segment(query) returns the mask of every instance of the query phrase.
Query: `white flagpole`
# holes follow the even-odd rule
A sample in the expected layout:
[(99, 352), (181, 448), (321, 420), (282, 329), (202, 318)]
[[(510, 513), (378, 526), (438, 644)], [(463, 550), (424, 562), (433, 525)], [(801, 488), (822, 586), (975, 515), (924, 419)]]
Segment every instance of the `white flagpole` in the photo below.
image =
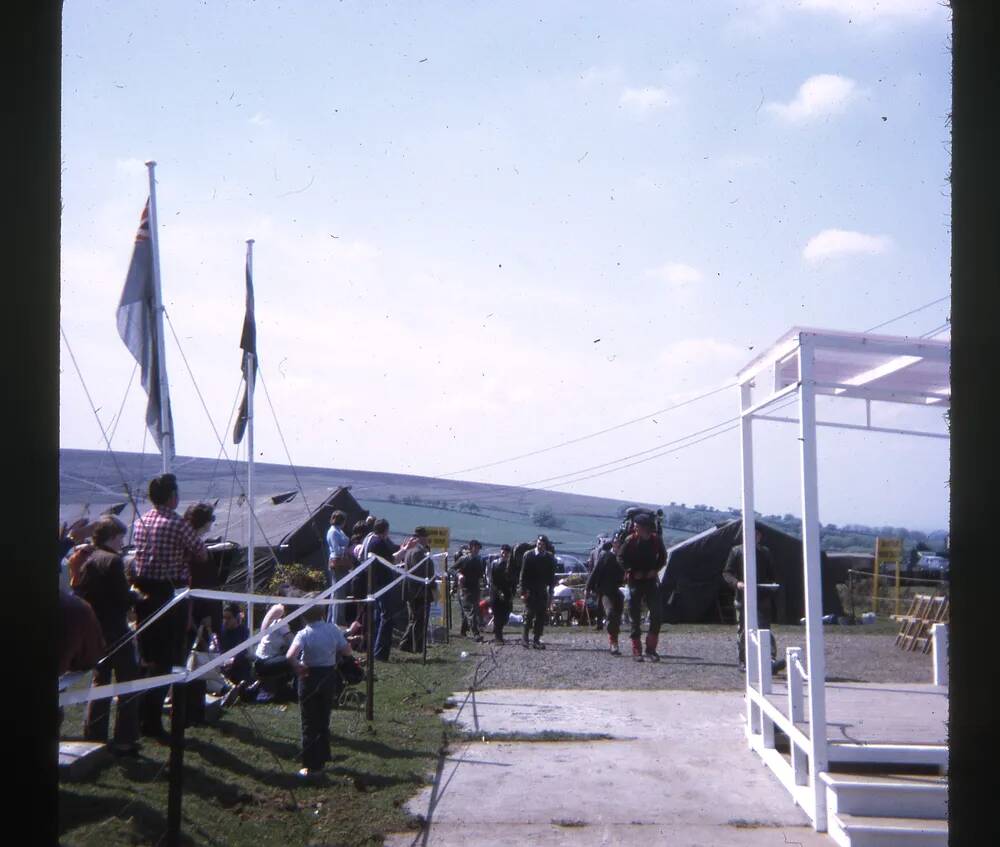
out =
[[(253, 489), (254, 445), (254, 422), (253, 405), (256, 364), (253, 353), (245, 350), (245, 371), (247, 375), (247, 505), (249, 514), (248, 527), (247, 559), (248, 565), (248, 586), (247, 593), (251, 594), (255, 593), (254, 570), (255, 524)], [(247, 271), (252, 281), (253, 239), (247, 239)], [(249, 633), (253, 634), (253, 602), (248, 603), (247, 617)]]
[(149, 219), (153, 277), (155, 322), (158, 365), (158, 377), (160, 397), (160, 419), (162, 466), (163, 474), (170, 471), (170, 457), (173, 447), (173, 433), (168, 429), (169, 392), (165, 362), (165, 348), (163, 328), (163, 311), (160, 275), (154, 170), (156, 162), (151, 160), (145, 163), (148, 170), (149, 184)]

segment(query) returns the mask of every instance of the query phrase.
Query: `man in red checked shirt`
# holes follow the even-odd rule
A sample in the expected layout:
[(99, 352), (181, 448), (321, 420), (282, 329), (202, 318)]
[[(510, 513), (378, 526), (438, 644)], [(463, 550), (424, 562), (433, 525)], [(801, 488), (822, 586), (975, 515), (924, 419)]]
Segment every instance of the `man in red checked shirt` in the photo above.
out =
[[(191, 526), (175, 511), (179, 502), (179, 492), (176, 477), (168, 472), (150, 480), (148, 492), (153, 508), (139, 519), (134, 530), (134, 558), (130, 580), (141, 596), (136, 605), (136, 615), (139, 626), (173, 598), (175, 590), (187, 588), (190, 581), (188, 561), (204, 561), (208, 556), (207, 548)], [(185, 635), (189, 625), (190, 607), (186, 601), (175, 605), (141, 633), (138, 640), (140, 657), (148, 677), (171, 673), (172, 666), (183, 663)], [(140, 707), (141, 734), (165, 741), (169, 739), (162, 723), (163, 704), (166, 694), (165, 686), (145, 691)]]

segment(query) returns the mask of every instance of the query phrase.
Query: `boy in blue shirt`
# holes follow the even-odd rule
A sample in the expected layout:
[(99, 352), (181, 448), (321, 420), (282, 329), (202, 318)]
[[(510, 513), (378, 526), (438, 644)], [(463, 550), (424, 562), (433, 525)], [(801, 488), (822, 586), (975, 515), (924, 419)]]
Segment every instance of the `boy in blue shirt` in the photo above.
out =
[[(300, 708), (302, 743), (302, 767), (298, 772), (299, 777), (308, 778), (321, 774), (325, 763), (331, 759), (329, 724), (333, 703), (339, 694), (340, 680), (336, 667), (341, 656), (352, 656), (352, 650), (340, 628), (325, 619), (327, 614), (326, 606), (318, 604), (309, 608), (303, 615), (306, 624), (295, 636), (286, 655), (298, 679), (298, 695)], [(316, 597), (317, 591), (306, 596)]]

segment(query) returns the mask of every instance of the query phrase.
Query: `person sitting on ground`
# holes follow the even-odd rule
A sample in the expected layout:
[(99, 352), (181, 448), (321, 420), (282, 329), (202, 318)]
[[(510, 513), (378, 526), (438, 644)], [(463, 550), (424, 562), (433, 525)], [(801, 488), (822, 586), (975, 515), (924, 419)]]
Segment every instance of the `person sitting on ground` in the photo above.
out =
[[(127, 527), (117, 518), (109, 515), (102, 518), (95, 524), (90, 541), (94, 550), (80, 568), (75, 593), (88, 602), (93, 609), (100, 624), (104, 641), (110, 651), (94, 669), (93, 685), (98, 686), (111, 684), (113, 674), (116, 683), (122, 683), (137, 679), (140, 674), (135, 648), (128, 622), (128, 613), (136, 602), (126, 577), (121, 553)], [(119, 755), (138, 755), (140, 694), (119, 694), (117, 702), (112, 752)], [(106, 742), (108, 738), (111, 698), (101, 698), (87, 703), (84, 721), (84, 738), (90, 741)]]
[(256, 697), (256, 702), (270, 702), (276, 698), (294, 699), (294, 693), (290, 686), (293, 675), (286, 658), (287, 651), (292, 641), (292, 635), (289, 625), (279, 622), (286, 614), (286, 607), (281, 604), (275, 604), (268, 610), (261, 624), (260, 631), (265, 633), (256, 646), (253, 667), (257, 682), (248, 689), (248, 694)]
[[(325, 763), (331, 760), (329, 723), (333, 705), (339, 695), (342, 682), (336, 668), (340, 657), (352, 656), (352, 649), (340, 628), (326, 620), (326, 606), (318, 604), (308, 608), (304, 613), (305, 625), (295, 636), (286, 654), (286, 658), (298, 680), (298, 695), (300, 710), (303, 766), (298, 772), (300, 777), (309, 778), (320, 774)], [(313, 592), (306, 597), (315, 597), (319, 592)]]
[[(241, 607), (236, 603), (230, 602), (225, 604), (222, 615), (222, 632), (219, 638), (219, 647), (221, 652), (225, 653), (249, 639), (249, 631), (247, 625), (244, 621)], [(223, 664), (223, 673), (230, 682), (237, 685), (247, 683), (251, 674), (251, 668), (248, 650), (245, 650)]]

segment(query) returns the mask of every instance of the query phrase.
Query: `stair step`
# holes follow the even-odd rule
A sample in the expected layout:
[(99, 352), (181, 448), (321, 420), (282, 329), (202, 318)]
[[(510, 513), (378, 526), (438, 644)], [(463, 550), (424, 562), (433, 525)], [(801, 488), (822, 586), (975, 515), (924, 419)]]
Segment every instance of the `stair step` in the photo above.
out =
[(948, 821), (930, 820), (916, 820), (908, 818), (864, 816), (837, 812), (831, 819), (833, 836), (838, 843), (845, 843), (835, 835), (837, 829), (842, 831), (851, 847), (948, 847)]
[(947, 817), (948, 788), (946, 778), (934, 775), (836, 774), (824, 773), (819, 776), (827, 787), (828, 797), (831, 793), (835, 796), (828, 800), (831, 809), (839, 813), (863, 816), (885, 816), (944, 821)]

